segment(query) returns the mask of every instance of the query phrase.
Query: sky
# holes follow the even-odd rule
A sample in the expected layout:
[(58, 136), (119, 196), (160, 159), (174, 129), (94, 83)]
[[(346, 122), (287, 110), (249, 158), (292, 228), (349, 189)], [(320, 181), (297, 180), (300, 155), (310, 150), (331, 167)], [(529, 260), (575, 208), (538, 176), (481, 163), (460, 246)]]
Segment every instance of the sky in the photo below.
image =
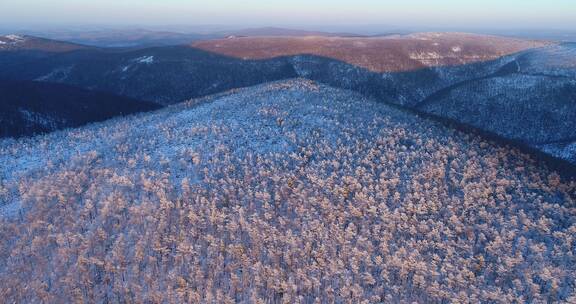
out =
[(30, 24), (124, 24), (157, 25), (179, 24), (184, 25), (217, 24), (224, 25), (272, 26), (367, 25), (385, 25), (402, 27), (413, 26), (468, 28), (472, 27), (497, 28), (576, 29), (576, 2), (572, 0), (354, 0), (350, 1), (336, 0), (268, 0), (264, 1), (248, 0), (115, 0), (0, 0), (0, 23), (25, 25)]

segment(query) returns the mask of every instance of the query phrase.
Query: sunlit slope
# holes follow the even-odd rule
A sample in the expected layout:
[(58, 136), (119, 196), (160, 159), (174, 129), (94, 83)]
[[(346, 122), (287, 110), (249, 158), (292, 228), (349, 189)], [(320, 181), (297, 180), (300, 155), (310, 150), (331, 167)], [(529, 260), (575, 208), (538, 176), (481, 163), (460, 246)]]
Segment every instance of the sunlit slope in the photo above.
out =
[(220, 54), (243, 59), (268, 59), (285, 56), (306, 55), (313, 55), (341, 61), (376, 73), (389, 72), (404, 72), (433, 67), (452, 66), (488, 61), (525, 50), (546, 45), (548, 43), (543, 42), (474, 34), (460, 33), (419, 33), (408, 35), (397, 35), (381, 37), (334, 37), (318, 36), (296, 37), (243, 37), (215, 40), (198, 41), (193, 43), (193, 47)]
[(149, 113), (20, 141), (0, 141), (0, 200), (4, 203), (0, 232), (0, 294), (5, 302), (219, 302), (363, 302), (447, 302), (458, 298), (463, 302), (565, 301), (574, 298), (576, 213), (575, 186), (520, 152), (419, 119), (349, 91), (335, 89), (303, 80), (289, 80), (231, 92)]

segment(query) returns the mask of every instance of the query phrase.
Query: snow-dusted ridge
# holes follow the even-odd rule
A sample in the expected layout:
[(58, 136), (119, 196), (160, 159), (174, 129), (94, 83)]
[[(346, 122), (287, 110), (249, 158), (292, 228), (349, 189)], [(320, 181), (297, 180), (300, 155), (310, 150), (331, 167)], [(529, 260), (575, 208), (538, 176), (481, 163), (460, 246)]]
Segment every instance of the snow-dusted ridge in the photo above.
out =
[(150, 56), (152, 55), (148, 56), (144, 56), (134, 59), (135, 62), (145, 64), (150, 64), (154, 63), (154, 56)]
[(3, 47), (8, 47), (17, 45), (23, 43), (28, 39), (24, 36), (13, 34), (8, 34), (10, 35), (0, 36), (0, 48)]
[(16, 42), (19, 42), (25, 40), (25, 37), (20, 35), (12, 34), (8, 34), (10, 35), (5, 35), (4, 37), (9, 40)]

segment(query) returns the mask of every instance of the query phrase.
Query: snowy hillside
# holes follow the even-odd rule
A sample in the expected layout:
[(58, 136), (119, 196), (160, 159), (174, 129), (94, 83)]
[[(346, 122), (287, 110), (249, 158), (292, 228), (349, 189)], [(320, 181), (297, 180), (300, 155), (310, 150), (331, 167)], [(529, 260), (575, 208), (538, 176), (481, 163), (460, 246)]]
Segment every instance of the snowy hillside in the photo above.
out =
[(576, 185), (516, 150), (446, 128), (349, 91), (298, 79), (235, 90), (156, 111), (32, 138), (0, 141), (0, 212), (0, 294), (5, 302), (98, 302), (281, 303), (387, 303), (396, 302), (443, 303), (456, 300), (466, 303), (493, 302), (563, 302), (575, 300)]

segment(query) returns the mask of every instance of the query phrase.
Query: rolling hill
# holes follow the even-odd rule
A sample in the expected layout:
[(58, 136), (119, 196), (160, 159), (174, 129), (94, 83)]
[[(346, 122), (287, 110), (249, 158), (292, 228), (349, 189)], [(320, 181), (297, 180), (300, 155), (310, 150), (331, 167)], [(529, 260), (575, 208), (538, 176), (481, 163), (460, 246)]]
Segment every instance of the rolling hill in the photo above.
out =
[(572, 126), (576, 105), (574, 98), (576, 67), (574, 60), (574, 45), (459, 33), (422, 33), (400, 36), (374, 37), (246, 37), (196, 42), (191, 46), (162, 47), (133, 50), (86, 49), (62, 53), (43, 53), (42, 58), (18, 51), (0, 53), (0, 78), (54, 82), (103, 91), (136, 99), (167, 105), (232, 89), (276, 80), (303, 77), (336, 87), (357, 91), (365, 96), (469, 127), (476, 128), (563, 159), (576, 163), (576, 135)]
[(459, 33), (420, 33), (407, 35), (397, 35), (382, 37), (331, 37), (319, 36), (297, 37), (242, 37), (217, 40), (198, 41), (192, 44), (193, 47), (220, 54), (243, 59), (266, 59), (289, 56), (302, 55), (311, 55), (333, 59), (374, 72), (402, 72), (416, 70), (431, 67), (459, 65), (492, 60), (528, 49), (546, 45), (542, 42), (499, 37)]
[[(144, 100), (165, 104), (180, 102), (187, 98), (212, 94), (236, 87), (246, 86), (273, 80), (291, 78), (297, 76), (310, 77), (338, 86), (348, 86), (354, 89), (359, 82), (385, 94), (403, 104), (415, 103), (438, 90), (458, 82), (492, 73), (508, 62), (500, 59), (505, 55), (543, 44), (529, 41), (458, 34), (435, 35), (421, 34), (391, 38), (268, 37), (227, 39), (194, 43), (194, 48), (178, 47), (169, 47), (128, 50), (91, 49), (59, 54), (49, 54), (48, 58), (13, 60), (1, 68), (0, 74), (3, 78), (47, 81), (64, 83), (90, 89), (97, 89)], [(0, 59), (12, 56), (28, 56), (19, 52), (5, 52), (0, 55)], [(384, 78), (376, 83), (367, 77)], [(249, 54), (255, 50), (261, 50), (262, 54)], [(340, 54), (328, 55), (338, 49)], [(254, 39), (264, 44), (252, 43)]]
[(325, 299), (336, 302), (402, 302), (443, 303), (457, 299), (462, 302), (569, 302), (574, 299), (576, 264), (574, 252), (576, 183), (512, 147), (499, 145), (418, 117), (352, 91), (333, 88), (299, 78), (236, 90), (150, 112), (32, 138), (0, 141), (0, 214), (0, 293), (5, 302), (229, 302), (293, 302), (312, 303)]

